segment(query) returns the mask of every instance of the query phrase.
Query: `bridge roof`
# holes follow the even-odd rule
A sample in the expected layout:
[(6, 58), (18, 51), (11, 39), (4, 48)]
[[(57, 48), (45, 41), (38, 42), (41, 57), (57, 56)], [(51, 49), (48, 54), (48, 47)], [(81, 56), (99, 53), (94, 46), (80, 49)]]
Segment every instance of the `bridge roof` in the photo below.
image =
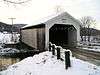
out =
[(60, 12), (62, 13), (57, 13), (46, 17), (41, 19), (34, 22), (32, 23), (34, 24), (25, 25), (27, 26), (22, 27), (22, 29), (25, 28), (29, 27), (28, 28), (33, 26), (33, 27), (37, 25), (41, 25), (46, 23), (47, 21), (52, 19), (56, 17), (60, 17), (58, 16), (66, 14), (67, 15), (68, 15), (76, 22), (80, 24), (81, 24), (79, 21), (66, 12)]

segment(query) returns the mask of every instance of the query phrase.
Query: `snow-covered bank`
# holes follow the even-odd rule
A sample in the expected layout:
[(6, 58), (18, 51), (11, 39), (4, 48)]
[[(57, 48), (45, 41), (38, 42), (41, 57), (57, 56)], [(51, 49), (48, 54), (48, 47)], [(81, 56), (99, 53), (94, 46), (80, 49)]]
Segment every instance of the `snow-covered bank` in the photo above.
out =
[(0, 72), (1, 75), (100, 75), (100, 68), (94, 65), (83, 61), (72, 57), (71, 60), (71, 67), (67, 70), (64, 68), (65, 66), (63, 61), (57, 60), (57, 59), (54, 55), (53, 57), (51, 53), (47, 51), (47, 52), (40, 53), (39, 55), (36, 55), (32, 57), (29, 57), (9, 67), (8, 68), (7, 70)]
[(100, 43), (87, 42), (83, 42), (79, 43), (79, 44), (77, 48), (83, 49), (86, 50), (93, 51), (100, 52)]
[(16, 53), (20, 52), (20, 50), (13, 48), (3, 48), (1, 49), (0, 50), (0, 54), (4, 54), (11, 53)]
[(19, 38), (20, 34), (15, 33), (13, 34), (9, 33), (5, 32), (7, 33), (1, 33), (0, 31), (0, 43), (11, 44), (16, 43), (14, 42), (18, 43), (19, 42)]
[(85, 47), (81, 48), (81, 49), (93, 51), (100, 52), (100, 47), (98, 48), (99, 47), (95, 48), (90, 48)]

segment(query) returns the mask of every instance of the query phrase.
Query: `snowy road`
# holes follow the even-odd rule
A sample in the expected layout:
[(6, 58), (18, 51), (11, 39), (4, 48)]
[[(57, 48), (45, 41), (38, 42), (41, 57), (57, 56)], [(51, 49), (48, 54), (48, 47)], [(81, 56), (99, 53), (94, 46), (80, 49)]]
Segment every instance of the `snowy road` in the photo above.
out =
[(81, 59), (85, 61), (87, 61), (96, 65), (100, 66), (100, 52), (91, 51), (80, 49), (82, 50), (78, 49), (71, 49), (73, 54), (73, 56), (75, 56), (77, 58)]

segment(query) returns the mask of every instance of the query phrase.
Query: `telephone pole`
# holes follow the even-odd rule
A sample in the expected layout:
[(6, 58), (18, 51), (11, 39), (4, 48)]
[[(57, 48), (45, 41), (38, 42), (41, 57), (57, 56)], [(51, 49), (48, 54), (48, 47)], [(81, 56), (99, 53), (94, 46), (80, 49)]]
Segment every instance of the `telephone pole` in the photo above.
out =
[(11, 31), (13, 34), (13, 23), (14, 25), (13, 21), (17, 18), (9, 18), (7, 19), (11, 19), (12, 23), (12, 31)]
[(9, 18), (7, 19), (11, 19), (12, 23), (11, 31), (12, 35), (12, 40), (10, 41), (14, 41), (13, 34), (13, 27), (14, 23), (12, 22), (17, 18)]
[(13, 26), (13, 21), (17, 18), (9, 18), (7, 19), (11, 19), (12, 23)]

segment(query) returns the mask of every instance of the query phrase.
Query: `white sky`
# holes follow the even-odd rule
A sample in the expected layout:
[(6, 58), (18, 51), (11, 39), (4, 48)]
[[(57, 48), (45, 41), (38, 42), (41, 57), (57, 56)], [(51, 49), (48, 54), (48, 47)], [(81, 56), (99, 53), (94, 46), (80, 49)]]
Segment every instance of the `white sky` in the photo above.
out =
[(99, 26), (100, 22), (99, 24), (100, 20), (100, 13), (99, 15), (100, 11), (99, 9), (100, 5), (100, 0), (33, 0), (29, 2), (29, 4), (24, 5), (16, 7), (15, 7), (11, 5), (8, 6), (10, 7), (6, 6), (2, 1), (0, 4), (0, 21), (2, 22), (9, 23), (10, 25), (11, 21), (11, 20), (7, 18), (13, 17), (17, 19), (14, 20), (14, 23), (23, 23), (32, 24), (34, 21), (53, 14), (55, 13), (55, 7), (58, 5), (62, 7), (64, 11), (66, 11), (74, 17), (78, 19), (82, 17), (83, 16), (90, 16), (94, 17), (97, 21), (97, 23), (96, 28), (100, 29), (100, 24)]

